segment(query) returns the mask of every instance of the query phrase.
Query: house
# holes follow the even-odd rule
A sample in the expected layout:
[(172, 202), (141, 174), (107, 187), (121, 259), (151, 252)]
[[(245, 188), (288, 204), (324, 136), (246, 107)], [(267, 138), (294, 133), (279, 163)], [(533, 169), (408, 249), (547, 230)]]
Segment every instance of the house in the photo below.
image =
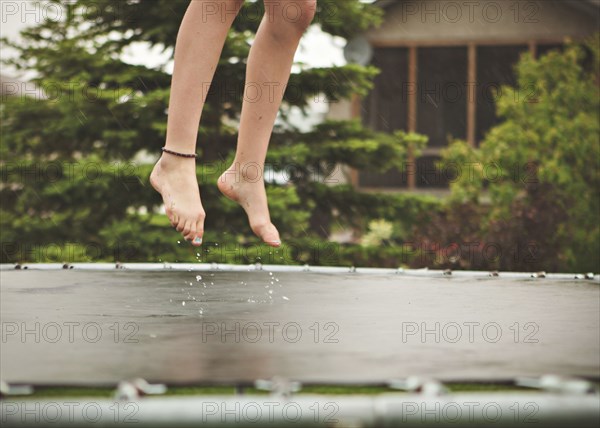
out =
[(408, 168), (381, 173), (352, 170), (349, 175), (351, 183), (360, 190), (394, 190), (445, 193), (448, 186), (446, 175), (435, 169), (435, 162), (450, 138), (463, 139), (476, 147), (488, 131), (498, 120), (495, 114), (494, 91), (503, 85), (515, 83), (514, 67), (521, 54), (541, 55), (552, 49), (560, 49), (568, 39), (579, 40), (589, 37), (598, 31), (600, 22), (600, 0), (520, 1), (515, 0), (483, 1), (429, 1), (377, 0), (377, 4), (385, 10), (383, 25), (363, 34), (373, 49), (371, 63), (381, 69), (370, 94), (363, 99), (357, 98), (332, 104), (328, 117), (333, 119), (361, 118), (364, 124), (375, 130), (389, 132), (397, 130), (415, 131), (429, 137), (428, 147), (418, 159), (410, 158), (408, 163), (417, 171)]

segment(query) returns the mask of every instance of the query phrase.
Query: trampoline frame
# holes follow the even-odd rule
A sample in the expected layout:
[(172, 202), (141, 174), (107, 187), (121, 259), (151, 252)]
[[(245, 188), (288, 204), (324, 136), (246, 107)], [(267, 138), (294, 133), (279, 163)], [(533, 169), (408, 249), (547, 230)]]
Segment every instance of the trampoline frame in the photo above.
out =
[(467, 393), (435, 396), (424, 394), (405, 394), (391, 393), (374, 396), (347, 396), (306, 395), (289, 397), (273, 395), (269, 396), (239, 396), (167, 397), (126, 400), (61, 398), (38, 400), (15, 398), (0, 402), (2, 426), (10, 427), (66, 426), (70, 427), (99, 426), (132, 426), (133, 422), (145, 427), (172, 426), (289, 426), (414, 427), (432, 426), (438, 424), (458, 426), (493, 426), (497, 427), (530, 426), (533, 422), (545, 427), (575, 426), (580, 427), (597, 427), (599, 418), (600, 400), (597, 394), (580, 395), (536, 392), (532, 393), (489, 393), (484, 395)]
[(51, 270), (72, 269), (98, 271), (130, 270), (135, 271), (223, 271), (242, 272), (255, 271), (288, 272), (335, 273), (345, 274), (354, 273), (358, 274), (381, 275), (421, 276), (430, 277), (458, 277), (469, 278), (500, 277), (510, 279), (517, 279), (542, 278), (565, 280), (571, 279), (592, 280), (600, 282), (600, 274), (590, 273), (557, 273), (535, 272), (515, 272), (452, 270), (415, 269), (393, 268), (346, 267), (340, 266), (280, 265), (264, 265), (260, 263), (243, 265), (235, 264), (205, 263), (172, 263), (165, 262), (161, 263), (46, 263), (0, 264), (0, 271), (20, 269)]

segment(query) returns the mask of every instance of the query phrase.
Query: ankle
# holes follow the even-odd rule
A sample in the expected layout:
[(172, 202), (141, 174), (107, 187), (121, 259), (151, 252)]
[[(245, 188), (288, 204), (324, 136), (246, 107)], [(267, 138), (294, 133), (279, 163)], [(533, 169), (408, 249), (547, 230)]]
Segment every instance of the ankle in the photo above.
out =
[(264, 183), (264, 164), (256, 162), (244, 162), (234, 161), (230, 166), (223, 174), (224, 178), (228, 181), (232, 180), (237, 183), (262, 184)]
[(158, 162), (160, 168), (167, 172), (179, 170), (189, 168), (195, 170), (196, 163), (194, 158), (188, 158), (180, 157), (166, 153), (163, 153), (161, 157)]

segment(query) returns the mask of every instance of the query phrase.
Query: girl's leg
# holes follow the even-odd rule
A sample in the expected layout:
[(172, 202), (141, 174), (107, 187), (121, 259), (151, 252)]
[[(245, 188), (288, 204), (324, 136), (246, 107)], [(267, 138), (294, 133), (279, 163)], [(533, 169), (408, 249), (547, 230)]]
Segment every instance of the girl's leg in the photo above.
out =
[(283, 96), (284, 90), (288, 82), (295, 53), (302, 35), (313, 19), (316, 7), (316, 0), (264, 0), (266, 12), (258, 31), (250, 52), (247, 66), (246, 87), (242, 110), (237, 150), (234, 162), (219, 179), (218, 186), (222, 193), (242, 206), (247, 213), (252, 230), (266, 243), (273, 246), (280, 246), (280, 235), (270, 219), (264, 183), (264, 165), (269, 141)]
[[(199, 123), (206, 97), (207, 87), (213, 78), (226, 36), (244, 0), (191, 0), (180, 27), (175, 47), (175, 62), (170, 95), (166, 141), (165, 148), (182, 153), (195, 153)], [(152, 185), (162, 196), (169, 219), (174, 227), (195, 245), (200, 245), (202, 241), (205, 213), (201, 203), (194, 159), (178, 157), (164, 152), (153, 169), (150, 179)]]

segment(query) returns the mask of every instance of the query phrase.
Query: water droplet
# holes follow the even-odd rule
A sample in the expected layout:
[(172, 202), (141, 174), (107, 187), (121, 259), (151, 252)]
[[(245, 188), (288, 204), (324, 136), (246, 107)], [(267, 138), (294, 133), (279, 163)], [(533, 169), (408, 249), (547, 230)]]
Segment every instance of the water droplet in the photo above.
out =
[(198, 311), (201, 316), (203, 313), (203, 309), (201, 309)]
[(176, 242), (179, 244), (182, 242), (179, 240)]
[(291, 300), (287, 297), (285, 296), (284, 296), (282, 296), (283, 299), (287, 301)]
[(185, 301), (183, 301), (182, 304), (182, 306), (185, 306)]
[(269, 294), (273, 294), (273, 290), (269, 290), (269, 292), (268, 290)]
[(196, 277), (196, 281), (200, 282), (199, 281), (203, 278), (202, 277), (201, 275), (197, 275)]
[(272, 276), (273, 274), (273, 272), (269, 272), (269, 275)]

